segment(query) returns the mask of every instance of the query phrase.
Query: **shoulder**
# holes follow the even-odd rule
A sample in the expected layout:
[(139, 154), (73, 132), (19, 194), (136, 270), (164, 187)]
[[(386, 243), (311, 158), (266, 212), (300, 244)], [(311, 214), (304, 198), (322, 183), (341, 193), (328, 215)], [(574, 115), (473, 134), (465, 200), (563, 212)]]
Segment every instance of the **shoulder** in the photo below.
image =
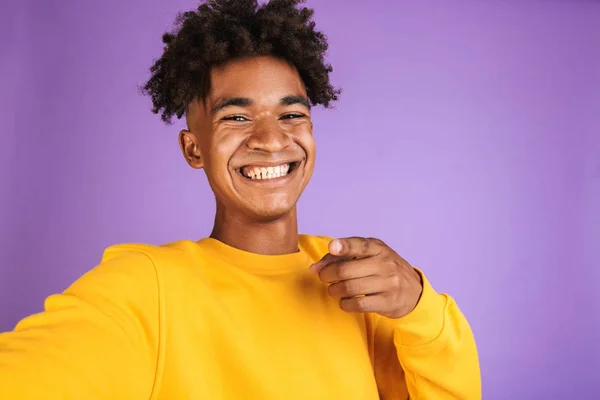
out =
[(136, 243), (116, 244), (105, 249), (101, 261), (103, 263), (122, 263), (125, 265), (135, 266), (139, 264), (148, 266), (153, 265), (155, 269), (157, 265), (167, 260), (171, 260), (181, 258), (185, 258), (190, 251), (190, 245), (191, 241), (181, 240), (182, 241), (173, 242), (161, 245), (156, 245)]
[(130, 295), (146, 291), (158, 291), (160, 284), (159, 269), (164, 265), (172, 265), (184, 262), (189, 256), (186, 247), (186, 240), (162, 245), (157, 245), (130, 243), (113, 245), (105, 249), (99, 263), (73, 283), (65, 292), (75, 291), (79, 292), (83, 291), (100, 290), (116, 294)]

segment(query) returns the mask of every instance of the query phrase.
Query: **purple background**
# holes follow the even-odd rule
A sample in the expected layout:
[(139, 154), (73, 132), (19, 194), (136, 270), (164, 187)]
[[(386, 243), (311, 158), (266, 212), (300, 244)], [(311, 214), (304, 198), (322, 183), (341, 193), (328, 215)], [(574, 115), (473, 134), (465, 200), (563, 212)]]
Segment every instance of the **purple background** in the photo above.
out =
[[(600, 394), (600, 272), (600, 2), (585, 1), (369, 1), (312, 1), (318, 23), (330, 38), (334, 83), (345, 89), (335, 111), (315, 110), (314, 117), (319, 154), (315, 175), (300, 203), (301, 231), (336, 236), (358, 235), (382, 237), (409, 261), (425, 270), (437, 290), (452, 293), (471, 323), (478, 343), (485, 399), (593, 399)], [(117, 242), (147, 242), (156, 244), (186, 238), (199, 238), (210, 233), (214, 204), (203, 174), (186, 167), (175, 140), (182, 122), (168, 127), (149, 111), (149, 100), (139, 95), (136, 86), (146, 79), (151, 61), (161, 53), (160, 35), (171, 25), (177, 11), (195, 8), (196, 0), (23, 1), (2, 0), (0, 15), (2, 40), (0, 116), (0, 331), (11, 329), (20, 318), (41, 309), (44, 297), (63, 288), (97, 263), (104, 247)]]

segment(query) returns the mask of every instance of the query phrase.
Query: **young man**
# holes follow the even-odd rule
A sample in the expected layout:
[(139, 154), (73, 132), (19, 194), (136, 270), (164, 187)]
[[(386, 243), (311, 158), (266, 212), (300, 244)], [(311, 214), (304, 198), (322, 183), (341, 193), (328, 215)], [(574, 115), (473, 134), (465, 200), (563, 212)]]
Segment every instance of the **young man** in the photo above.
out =
[(188, 128), (178, 136), (184, 157), (191, 167), (205, 170), (218, 205), (211, 236), (196, 242), (185, 240), (162, 246), (120, 245), (107, 249), (101, 263), (61, 294), (48, 297), (43, 313), (23, 319), (14, 331), (0, 336), (0, 399), (8, 399), (368, 399), (480, 399), (480, 376), (475, 342), (467, 322), (450, 296), (437, 294), (423, 275), (377, 238), (346, 238), (340, 240), (297, 234), (296, 203), (312, 174), (315, 158), (310, 105), (329, 105), (339, 94), (329, 83), (330, 66), (323, 62), (327, 44), (323, 35), (315, 30), (311, 10), (297, 8), (298, 0), (274, 0), (259, 8), (254, 0), (213, 0), (181, 16), (176, 32), (164, 36), (165, 48), (145, 88), (165, 121), (185, 115)]

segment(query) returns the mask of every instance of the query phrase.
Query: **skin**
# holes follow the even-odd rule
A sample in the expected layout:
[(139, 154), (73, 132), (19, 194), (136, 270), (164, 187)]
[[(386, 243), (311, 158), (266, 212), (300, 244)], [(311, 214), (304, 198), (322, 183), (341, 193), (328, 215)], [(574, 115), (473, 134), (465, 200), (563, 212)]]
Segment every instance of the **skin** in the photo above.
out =
[[(203, 101), (197, 100), (189, 106), (187, 114), (188, 130), (180, 132), (180, 143), (184, 157), (192, 168), (203, 168), (216, 198), (217, 205), (214, 226), (211, 236), (231, 246), (247, 251), (260, 254), (284, 254), (298, 251), (298, 235), (296, 203), (309, 181), (313, 171), (316, 151), (312, 134), (313, 128), (307, 103), (306, 91), (296, 69), (284, 61), (269, 57), (257, 57), (233, 61), (221, 67), (213, 68), (210, 78), (211, 90)], [(236, 169), (248, 165), (280, 164), (287, 161), (300, 162), (285, 184), (271, 185), (266, 181), (251, 181), (237, 173)], [(233, 98), (248, 99), (248, 105), (232, 105), (215, 110), (224, 100)], [(300, 98), (305, 102), (282, 106), (282, 100), (288, 98)]]
[[(216, 214), (211, 237), (238, 249), (258, 254), (290, 254), (298, 251), (297, 201), (312, 176), (316, 154), (310, 111), (305, 87), (296, 69), (285, 61), (272, 57), (252, 57), (232, 61), (222, 66), (214, 67), (210, 75), (211, 89), (205, 98), (196, 100), (189, 105), (186, 115), (188, 129), (180, 131), (179, 142), (184, 158), (192, 168), (204, 170), (216, 199)], [(328, 287), (329, 295), (339, 299), (342, 310), (349, 312), (374, 312), (389, 318), (399, 318), (409, 313), (417, 304), (422, 291), (421, 276), (400, 256), (379, 239), (345, 238), (331, 241), (328, 255), (310, 268)], [(292, 161), (296, 166), (286, 177), (273, 180), (250, 180), (239, 173), (241, 167), (278, 165)]]
[(422, 293), (422, 280), (418, 272), (404, 259), (382, 241), (375, 238), (352, 237), (333, 240), (329, 246), (329, 252), (321, 260), (310, 267), (311, 271), (317, 274), (322, 282), (328, 285), (328, 294), (340, 300), (340, 308), (346, 312), (361, 313), (369, 312), (376, 313), (388, 318), (397, 319), (409, 314), (417, 305)]

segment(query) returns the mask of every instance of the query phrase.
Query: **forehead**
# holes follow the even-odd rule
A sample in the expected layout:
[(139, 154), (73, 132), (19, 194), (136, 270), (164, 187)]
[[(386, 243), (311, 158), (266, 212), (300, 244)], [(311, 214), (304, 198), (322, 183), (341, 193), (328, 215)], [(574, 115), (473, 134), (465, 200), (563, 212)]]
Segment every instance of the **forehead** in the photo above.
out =
[(247, 97), (259, 102), (278, 102), (282, 97), (290, 95), (301, 95), (306, 96), (306, 91), (303, 83), (296, 69), (286, 61), (271, 57), (253, 57), (232, 61), (226, 64), (212, 69), (210, 78), (211, 88), (207, 100), (213, 102), (226, 97)]

